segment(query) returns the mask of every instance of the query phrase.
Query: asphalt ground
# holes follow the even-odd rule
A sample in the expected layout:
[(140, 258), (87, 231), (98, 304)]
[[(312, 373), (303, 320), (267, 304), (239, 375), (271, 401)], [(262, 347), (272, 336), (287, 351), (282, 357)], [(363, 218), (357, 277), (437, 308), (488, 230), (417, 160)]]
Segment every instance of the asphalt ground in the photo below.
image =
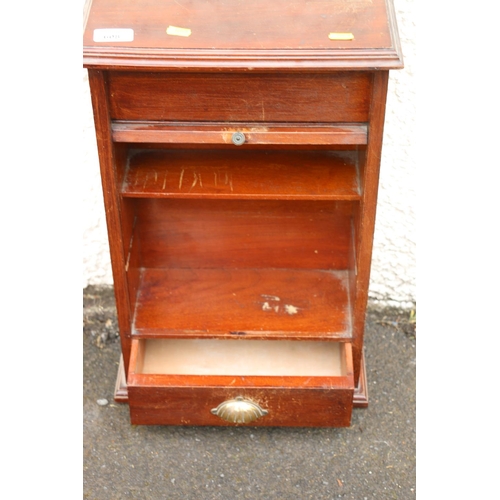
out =
[(83, 498), (92, 500), (139, 499), (143, 500), (266, 499), (297, 499), (408, 500), (416, 498), (416, 321), (409, 311), (368, 307), (365, 346), (369, 399), (369, 408), (354, 409), (351, 428), (272, 428), (137, 426), (130, 425), (128, 405), (114, 402), (113, 397), (120, 352), (113, 293), (111, 287), (87, 287), (84, 291), (83, 351)]

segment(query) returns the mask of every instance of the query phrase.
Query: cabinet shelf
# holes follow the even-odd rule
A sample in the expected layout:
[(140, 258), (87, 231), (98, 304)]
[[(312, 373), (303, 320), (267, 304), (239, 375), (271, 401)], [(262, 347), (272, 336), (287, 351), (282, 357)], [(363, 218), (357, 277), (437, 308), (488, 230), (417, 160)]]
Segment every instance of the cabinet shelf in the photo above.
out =
[(318, 151), (232, 151), (214, 150), (209, 152), (202, 150), (142, 150), (131, 152), (121, 194), (126, 197), (161, 198), (273, 199), (278, 200), (360, 200), (360, 191), (356, 161), (357, 151), (324, 152)]
[(351, 337), (351, 316), (349, 294), (349, 272), (342, 270), (338, 271), (281, 269), (152, 269), (146, 268), (141, 270), (141, 278), (137, 298), (132, 333), (139, 338), (241, 338), (323, 340), (328, 339), (346, 339)]

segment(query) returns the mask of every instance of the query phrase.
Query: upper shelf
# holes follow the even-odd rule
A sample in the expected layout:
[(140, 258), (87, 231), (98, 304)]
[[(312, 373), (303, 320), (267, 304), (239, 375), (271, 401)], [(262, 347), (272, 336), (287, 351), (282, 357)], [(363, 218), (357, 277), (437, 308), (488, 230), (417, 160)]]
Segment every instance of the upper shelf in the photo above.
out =
[(127, 197), (172, 198), (260, 199), (281, 200), (360, 200), (360, 193), (356, 162), (357, 155), (356, 151), (330, 152), (290, 151), (220, 150), (212, 150), (209, 155), (205, 150), (175, 150), (143, 150), (131, 155), (122, 188), (122, 194)]
[(397, 32), (392, 0), (320, 0), (316, 1), (296, 0), (254, 0), (250, 2), (229, 0), (209, 0), (193, 2), (188, 0), (92, 0), (84, 32), (84, 66), (91, 68), (143, 68), (158, 69), (165, 68), (188, 69), (192, 68), (277, 69), (333, 68), (346, 69), (392, 69), (402, 67), (402, 56)]

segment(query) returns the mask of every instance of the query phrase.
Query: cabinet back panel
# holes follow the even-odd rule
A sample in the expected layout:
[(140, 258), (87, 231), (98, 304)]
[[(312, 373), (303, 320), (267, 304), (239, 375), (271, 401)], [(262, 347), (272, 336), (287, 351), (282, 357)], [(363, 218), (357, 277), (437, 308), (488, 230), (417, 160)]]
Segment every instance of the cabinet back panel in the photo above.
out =
[(149, 72), (111, 72), (109, 76), (109, 89), (111, 98), (111, 118), (115, 120), (205, 121), (266, 122), (368, 122), (369, 101), (371, 92), (371, 74), (364, 72), (343, 72), (335, 74), (318, 73), (300, 74), (272, 74), (246, 73), (222, 74), (204, 73), (200, 74)]
[(142, 266), (150, 268), (174, 267), (181, 268), (291, 268), (314, 269), (348, 269), (350, 260), (348, 255), (351, 247), (351, 214), (353, 207), (351, 202), (301, 201), (260, 201), (149, 199), (137, 199), (137, 212)]

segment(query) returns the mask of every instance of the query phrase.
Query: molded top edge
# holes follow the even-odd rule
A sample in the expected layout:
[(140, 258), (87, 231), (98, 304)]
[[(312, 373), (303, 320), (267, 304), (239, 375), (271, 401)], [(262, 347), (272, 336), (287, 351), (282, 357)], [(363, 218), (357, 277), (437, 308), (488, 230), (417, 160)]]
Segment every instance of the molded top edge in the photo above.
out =
[(392, 0), (272, 0), (255, 0), (248, 2), (241, 0), (114, 0), (92, 0), (88, 5), (85, 17), (83, 61), (85, 67), (96, 69), (127, 69), (138, 68), (155, 70), (168, 69), (319, 69), (395, 69), (403, 67), (402, 57)]

